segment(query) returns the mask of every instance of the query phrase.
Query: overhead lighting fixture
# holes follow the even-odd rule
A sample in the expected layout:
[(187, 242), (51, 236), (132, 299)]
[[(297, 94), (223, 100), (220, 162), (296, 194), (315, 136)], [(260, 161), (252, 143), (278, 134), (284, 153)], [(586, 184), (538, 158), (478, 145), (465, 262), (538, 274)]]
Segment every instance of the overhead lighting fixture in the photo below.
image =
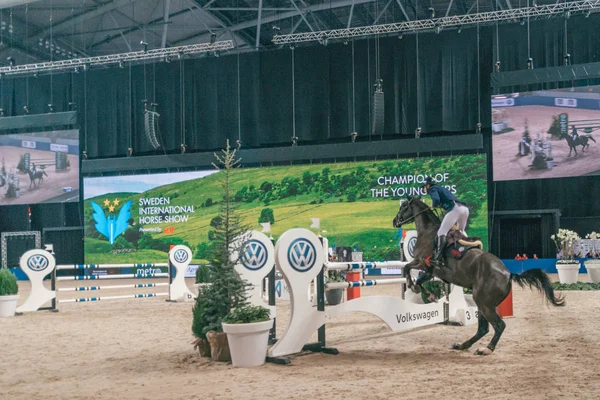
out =
[(143, 52), (147, 52), (148, 50), (148, 43), (142, 40), (141, 42), (140, 40), (140, 45), (142, 46)]
[(213, 44), (217, 41), (216, 40), (217, 36), (216, 33), (211, 33), (211, 36), (210, 43)]
[(187, 55), (200, 54), (209, 54), (234, 48), (232, 40), (216, 42), (212, 44), (206, 43), (191, 45), (132, 52), (84, 58), (76, 58), (50, 62), (28, 64), (0, 67), (0, 73), (4, 73), (8, 76), (21, 75), (33, 75), (37, 77), (40, 73), (58, 72), (71, 73), (77, 68), (81, 68), (85, 71), (94, 66), (111, 66), (115, 67), (126, 63), (139, 62), (149, 60), (163, 60), (167, 57), (183, 57)]
[(499, 22), (508, 24), (525, 19), (543, 19), (561, 17), (569, 18), (574, 13), (582, 16), (587, 12), (600, 8), (600, 0), (583, 0), (579, 1), (570, 1), (519, 8), (509, 8), (501, 10), (480, 13), (456, 15), (431, 19), (414, 20), (388, 24), (310, 32), (278, 35), (271, 40), (275, 44), (282, 45), (294, 43), (309, 42), (313, 41), (322, 42), (324, 35), (330, 40), (342, 40), (357, 37), (363, 37), (377, 35), (386, 35), (398, 33), (415, 33), (421, 31), (434, 31), (437, 25), (442, 29), (456, 29), (460, 27), (494, 25)]
[(428, 9), (428, 10), (430, 14), (430, 18), (433, 19), (435, 18), (435, 8), (432, 6), (431, 5)]

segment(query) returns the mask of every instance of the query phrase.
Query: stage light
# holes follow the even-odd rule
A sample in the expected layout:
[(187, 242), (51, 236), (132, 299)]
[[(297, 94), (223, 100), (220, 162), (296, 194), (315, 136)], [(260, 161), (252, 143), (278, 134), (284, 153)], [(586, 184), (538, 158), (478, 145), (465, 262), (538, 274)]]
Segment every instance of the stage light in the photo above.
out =
[(214, 44), (216, 41), (216, 37), (217, 37), (216, 33), (211, 33), (211, 35), (210, 44)]
[(147, 52), (148, 50), (148, 43), (142, 40), (141, 42), (140, 40), (140, 45), (141, 45), (144, 52)]

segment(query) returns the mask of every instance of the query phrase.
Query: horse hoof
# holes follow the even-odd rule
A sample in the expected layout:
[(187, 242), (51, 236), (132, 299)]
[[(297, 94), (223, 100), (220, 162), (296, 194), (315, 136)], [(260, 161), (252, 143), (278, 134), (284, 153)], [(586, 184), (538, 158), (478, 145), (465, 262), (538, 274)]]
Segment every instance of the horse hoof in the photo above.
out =
[(490, 355), (494, 352), (492, 350), (486, 347), (484, 348), (480, 348), (476, 350), (475, 355), (480, 355), (487, 356), (485, 355)]
[(451, 346), (452, 351), (453, 350), (466, 350), (467, 348), (463, 346), (463, 345), (459, 343), (456, 343)]
[(420, 294), (421, 293), (421, 289), (420, 286), (415, 285), (411, 287), (412, 292), (416, 294)]
[(438, 301), (436, 297), (434, 296), (436, 295), (430, 294), (428, 298), (428, 300), (432, 303), (438, 303)]

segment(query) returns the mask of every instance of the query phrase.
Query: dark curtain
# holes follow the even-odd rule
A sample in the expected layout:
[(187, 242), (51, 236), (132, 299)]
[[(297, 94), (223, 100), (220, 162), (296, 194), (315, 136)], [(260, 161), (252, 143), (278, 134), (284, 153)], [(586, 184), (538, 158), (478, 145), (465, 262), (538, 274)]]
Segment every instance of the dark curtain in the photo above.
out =
[[(490, 97), (490, 77), (495, 61), (499, 59), (503, 70), (525, 69), (528, 55), (533, 56), (535, 68), (562, 65), (564, 52), (564, 19), (531, 21), (531, 35), (528, 41), (526, 24), (480, 27), (479, 44), (476, 28), (418, 35), (418, 58), (416, 35), (356, 40), (352, 58), (352, 42), (298, 47), (294, 51), (295, 65), (293, 70), (295, 97), (292, 88), (292, 50), (287, 49), (203, 58), (104, 70), (88, 70), (59, 75), (0, 80), (1, 105), (9, 115), (21, 115), (25, 104), (35, 113), (45, 113), (50, 102), (59, 111), (68, 110), (72, 101), (77, 109), (83, 150), (93, 159), (125, 156), (131, 146), (135, 155), (179, 152), (183, 140), (191, 152), (222, 148), (226, 139), (237, 140), (239, 134), (244, 147), (261, 147), (290, 144), (294, 129), (301, 143), (332, 143), (349, 140), (355, 119), (359, 140), (379, 139), (370, 136), (373, 92), (376, 77), (381, 76), (385, 98), (384, 135), (388, 138), (412, 135), (420, 124), (423, 136), (461, 132), (473, 132), (480, 118), (486, 133), (491, 122)], [(489, 204), (493, 210), (561, 208), (565, 219), (600, 215), (596, 199), (600, 194), (600, 186), (594, 176), (569, 179), (499, 182), (494, 185), (496, 199)], [(599, 61), (600, 45), (596, 35), (600, 14), (569, 19), (567, 49), (574, 64)], [(165, 148), (153, 151), (144, 132), (143, 100), (158, 103), (160, 135)], [(33, 218), (46, 226), (78, 225), (79, 212), (72, 210), (68, 212), (49, 212), (47, 217)], [(12, 221), (12, 213), (6, 212), (3, 230), (21, 230), (28, 222)], [(536, 84), (525, 88), (505, 88), (504, 91), (536, 89)], [(381, 57), (376, 69), (376, 49)], [(486, 134), (487, 150), (490, 141)]]

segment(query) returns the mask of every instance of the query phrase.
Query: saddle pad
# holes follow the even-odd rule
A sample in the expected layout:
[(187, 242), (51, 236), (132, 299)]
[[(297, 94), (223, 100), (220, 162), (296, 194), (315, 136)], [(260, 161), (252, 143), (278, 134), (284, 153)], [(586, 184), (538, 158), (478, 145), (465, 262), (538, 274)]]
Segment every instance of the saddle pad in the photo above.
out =
[(478, 246), (464, 246), (460, 245), (456, 247), (452, 247), (450, 251), (450, 256), (455, 259), (459, 260), (462, 259), (467, 252), (472, 249), (479, 248)]

